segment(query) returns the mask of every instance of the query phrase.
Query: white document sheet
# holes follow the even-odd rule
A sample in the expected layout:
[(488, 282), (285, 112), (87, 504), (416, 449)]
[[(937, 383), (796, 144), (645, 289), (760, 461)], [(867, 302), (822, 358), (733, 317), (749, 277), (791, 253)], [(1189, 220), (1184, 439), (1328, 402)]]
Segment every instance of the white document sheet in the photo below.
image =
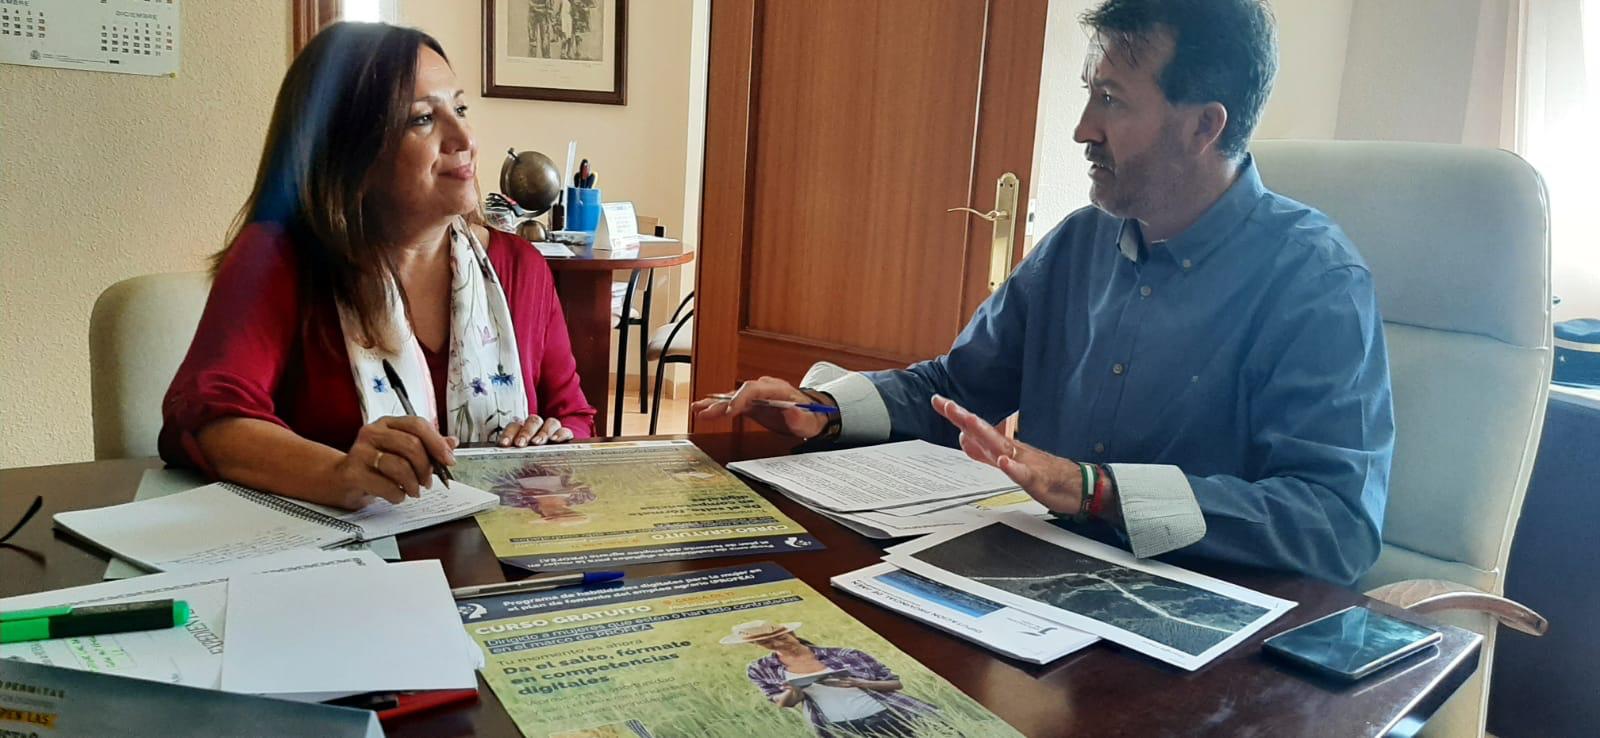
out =
[(830, 580), (834, 587), (1010, 657), (1036, 664), (1044, 664), (1095, 643), (1100, 638), (1052, 621), (947, 586), (887, 563), (883, 563), (834, 577)]
[(213, 689), (219, 688), (225, 639), (228, 578), (246, 573), (384, 566), (371, 552), (335, 552), (299, 550), (239, 562), (12, 597), (0, 600), (0, 610), (20, 610), (44, 607), (92, 605), (166, 598), (186, 600), (192, 610), (188, 624), (181, 628), (27, 642), (0, 645), (0, 658)]
[(1294, 607), (1295, 603), (1149, 559), (1136, 559), (1128, 552), (1070, 533), (1041, 520), (1011, 512), (986, 522), (937, 533), (891, 547), (883, 560), (946, 585), (1103, 638), (1191, 671), (1218, 657)]
[(390, 536), (469, 516), (500, 505), (496, 495), (460, 482), (451, 482), (447, 488), (437, 477), (432, 477), (432, 485), (415, 498), (407, 498), (398, 505), (376, 498), (360, 510), (351, 511), (283, 497), (284, 502), (291, 503), (358, 526), (362, 529), (361, 539), (367, 541)]
[(462, 644), (460, 619), (438, 560), (424, 560), (356, 570), (347, 569), (244, 576), (232, 579), (228, 604), (229, 642), (223, 665), (222, 686), (224, 690), (257, 694), (320, 693), (476, 688), (475, 665)]
[(843, 450), (794, 455), (730, 463), (727, 468), (774, 486), (800, 501), (834, 512), (854, 512), (883, 509), (972, 496), (1015, 488), (1015, 484), (998, 469), (969, 459), (963, 452), (918, 440)]
[(816, 510), (821, 514), (834, 520), (869, 538), (879, 539), (912, 537), (947, 530), (954, 526), (964, 526), (987, 519), (992, 513), (1017, 512), (1036, 517), (1049, 516), (1049, 510), (1019, 489), (966, 501), (917, 515), (905, 516), (898, 514), (903, 508), (880, 511), (866, 511), (854, 513), (837, 513), (824, 510)]

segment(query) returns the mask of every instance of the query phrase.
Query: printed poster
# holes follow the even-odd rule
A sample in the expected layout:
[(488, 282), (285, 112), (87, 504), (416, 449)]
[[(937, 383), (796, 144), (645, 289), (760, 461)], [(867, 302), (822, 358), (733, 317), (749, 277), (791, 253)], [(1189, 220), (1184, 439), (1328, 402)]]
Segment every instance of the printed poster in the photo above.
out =
[(534, 571), (596, 570), (659, 561), (820, 550), (824, 546), (800, 526), (686, 440), (561, 445), (509, 450), (487, 449), (458, 449), (454, 475), (462, 481), (498, 495), (502, 504), (476, 518), (499, 560)]
[(525, 736), (532, 738), (695, 738), (914, 736), (918, 737), (1019, 736), (1010, 726), (775, 564), (763, 563), (580, 588), (458, 602), (463, 624), (487, 657), (483, 675)]
[(1160, 562), (1135, 558), (1126, 551), (1071, 533), (1042, 520), (1012, 513), (964, 528), (929, 535), (890, 548), (883, 560), (939, 583), (1105, 639), (1188, 670), (1196, 670), (1236, 646), (1294, 607), (1296, 603)]

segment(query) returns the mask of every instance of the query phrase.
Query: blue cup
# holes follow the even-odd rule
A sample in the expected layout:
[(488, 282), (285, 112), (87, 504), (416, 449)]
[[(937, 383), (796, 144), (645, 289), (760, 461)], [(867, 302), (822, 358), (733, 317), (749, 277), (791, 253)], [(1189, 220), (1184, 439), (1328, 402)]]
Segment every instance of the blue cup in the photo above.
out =
[(569, 187), (566, 191), (566, 230), (596, 232), (602, 213), (601, 202), (601, 191), (596, 188), (585, 188)]

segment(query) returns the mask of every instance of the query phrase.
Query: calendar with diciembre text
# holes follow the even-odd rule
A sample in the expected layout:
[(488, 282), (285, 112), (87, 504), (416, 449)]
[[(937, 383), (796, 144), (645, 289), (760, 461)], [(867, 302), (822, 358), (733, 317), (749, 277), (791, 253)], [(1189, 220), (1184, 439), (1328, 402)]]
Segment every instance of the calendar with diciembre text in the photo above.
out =
[(144, 75), (175, 75), (179, 69), (180, 47), (179, 0), (0, 0), (0, 63)]

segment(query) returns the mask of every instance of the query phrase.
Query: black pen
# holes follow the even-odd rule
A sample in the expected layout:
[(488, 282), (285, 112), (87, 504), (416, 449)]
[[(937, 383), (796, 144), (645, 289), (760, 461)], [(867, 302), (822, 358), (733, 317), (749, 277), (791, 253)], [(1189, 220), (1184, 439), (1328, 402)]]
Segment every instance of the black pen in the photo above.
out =
[[(408, 397), (408, 394), (398, 374), (389, 361), (385, 358), (382, 363), (390, 385), (400, 401), (405, 412), (409, 415), (416, 416), (414, 408)], [(432, 459), (430, 454), (430, 461), (433, 470), (447, 489), (452, 478), (447, 468), (437, 460)]]

